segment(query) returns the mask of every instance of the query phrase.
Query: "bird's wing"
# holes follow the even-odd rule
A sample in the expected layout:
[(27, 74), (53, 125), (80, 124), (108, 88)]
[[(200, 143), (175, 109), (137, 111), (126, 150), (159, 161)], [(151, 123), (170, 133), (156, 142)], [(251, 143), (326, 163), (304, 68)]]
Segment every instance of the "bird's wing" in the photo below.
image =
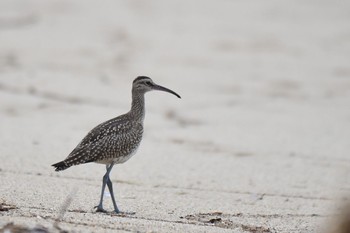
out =
[(86, 146), (87, 145), (98, 141), (104, 137), (105, 137), (111, 134), (122, 134), (130, 130), (131, 130), (132, 125), (131, 123), (124, 114), (118, 117), (109, 120), (105, 122), (100, 124), (91, 130), (83, 139), (78, 145), (77, 148)]
[(68, 163), (75, 165), (89, 162), (97, 160), (99, 156), (103, 157), (104, 153), (108, 155), (108, 154), (112, 154), (111, 149), (118, 150), (122, 150), (124, 149), (129, 137), (134, 134), (133, 129), (133, 123), (125, 118), (123, 114), (122, 116), (112, 119), (101, 124), (92, 129), (77, 146), (68, 156), (65, 160)]
[(105, 136), (96, 141), (89, 143), (90, 144), (79, 145), (75, 148), (65, 160), (66, 164), (70, 166), (85, 163), (99, 161), (112, 158), (117, 158), (117, 157), (129, 154), (132, 149), (129, 144), (137, 145), (141, 139), (137, 131), (133, 127), (128, 133), (110, 134)]

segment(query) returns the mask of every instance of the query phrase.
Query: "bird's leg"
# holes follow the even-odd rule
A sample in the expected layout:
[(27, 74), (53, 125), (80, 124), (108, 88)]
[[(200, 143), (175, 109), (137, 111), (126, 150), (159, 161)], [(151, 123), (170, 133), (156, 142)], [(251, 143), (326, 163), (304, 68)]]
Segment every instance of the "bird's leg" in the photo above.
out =
[(104, 176), (103, 177), (102, 184), (102, 188), (101, 192), (100, 201), (98, 205), (96, 206), (95, 207), (97, 212), (105, 212), (107, 211), (103, 209), (103, 200), (104, 192), (107, 182), (108, 179), (109, 181), (109, 173), (112, 167), (113, 167), (113, 163), (112, 165), (106, 165), (106, 172)]
[[(110, 192), (111, 197), (113, 204), (115, 213), (120, 213), (119, 209), (118, 208), (114, 197), (113, 186), (111, 181), (109, 177), (109, 176), (108, 174), (107, 181), (107, 185)], [(111, 170), (113, 166), (113, 163), (110, 167)]]
[(108, 179), (107, 184), (108, 188), (109, 188), (113, 204), (115, 213), (120, 213), (120, 212), (117, 206), (114, 196), (112, 183), (110, 179)]

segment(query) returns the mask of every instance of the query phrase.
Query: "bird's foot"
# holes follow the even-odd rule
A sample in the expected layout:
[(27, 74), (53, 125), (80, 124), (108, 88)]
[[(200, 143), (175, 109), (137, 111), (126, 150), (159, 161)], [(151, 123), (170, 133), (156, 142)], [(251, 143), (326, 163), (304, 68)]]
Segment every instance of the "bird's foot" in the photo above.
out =
[(104, 209), (103, 208), (101, 205), (100, 205), (93, 207), (97, 210), (95, 211), (98, 212), (106, 213), (108, 212)]

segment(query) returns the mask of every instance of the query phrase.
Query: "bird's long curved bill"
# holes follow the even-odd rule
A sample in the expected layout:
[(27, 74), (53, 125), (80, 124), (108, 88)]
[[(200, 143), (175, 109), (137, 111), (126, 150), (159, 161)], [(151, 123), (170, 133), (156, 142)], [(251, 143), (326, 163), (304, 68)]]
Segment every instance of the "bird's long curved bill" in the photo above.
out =
[(169, 89), (159, 85), (154, 85), (153, 88), (154, 90), (158, 90), (170, 93), (178, 97), (179, 98), (180, 98), (182, 97), (175, 92)]

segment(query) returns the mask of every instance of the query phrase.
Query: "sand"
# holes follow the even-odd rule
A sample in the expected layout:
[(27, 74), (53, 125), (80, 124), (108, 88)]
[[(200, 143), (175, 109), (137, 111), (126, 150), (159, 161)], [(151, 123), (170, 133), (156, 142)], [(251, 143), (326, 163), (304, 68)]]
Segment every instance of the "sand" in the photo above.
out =
[[(5, 0), (0, 3), (0, 201), (3, 211), (0, 211), (0, 228), (10, 222), (27, 227), (42, 225), (55, 232), (53, 225), (68, 196), (73, 192), (72, 202), (59, 222), (59, 227), (70, 232), (304, 232), (317, 232), (333, 216), (340, 199), (347, 196), (350, 190), (350, 105), (350, 2), (325, 0), (295, 1), (230, 1), (226, 0), (214, 1), (92, 1), (88, 0), (72, 1)], [(130, 107), (132, 80), (139, 75), (149, 75), (155, 82), (172, 89), (182, 96), (181, 100), (167, 93), (153, 92), (146, 94), (146, 113), (144, 138), (137, 154), (125, 164), (115, 166), (111, 174), (119, 207), (123, 211), (137, 213), (117, 216), (111, 214), (95, 213), (93, 207), (98, 203), (104, 166), (97, 164), (80, 165), (58, 173), (50, 165), (66, 157), (88, 131), (98, 124), (128, 111)], [(112, 204), (107, 192), (104, 207), (112, 212)]]

